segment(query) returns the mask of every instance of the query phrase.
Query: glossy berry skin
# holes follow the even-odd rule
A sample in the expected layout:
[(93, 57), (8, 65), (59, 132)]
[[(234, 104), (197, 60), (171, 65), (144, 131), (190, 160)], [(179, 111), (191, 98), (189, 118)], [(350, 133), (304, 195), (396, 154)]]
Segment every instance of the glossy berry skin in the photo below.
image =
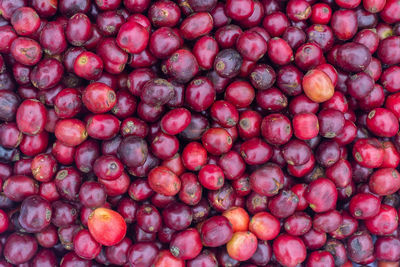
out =
[(157, 233), (161, 226), (161, 217), (158, 211), (154, 206), (147, 204), (140, 206), (136, 213), (137, 218), (137, 226), (142, 230), (147, 233)]
[(105, 208), (96, 208), (93, 212), (89, 217), (88, 226), (90, 233), (96, 241), (103, 245), (107, 246), (111, 246), (116, 244), (120, 242), (125, 236), (127, 229), (126, 224), (122, 216), (118, 213), (112, 210)]
[(249, 82), (243, 81), (237, 80), (239, 81), (235, 81), (228, 85), (225, 91), (225, 100), (231, 103), (237, 108), (243, 108), (247, 107), (251, 104), (255, 97), (255, 93), (253, 88)]
[(357, 29), (357, 18), (355, 12), (351, 10), (338, 10), (333, 13), (331, 21), (331, 24), (333, 31), (338, 39), (343, 40), (348, 40), (352, 38), (356, 33)]
[(254, 215), (250, 221), (249, 226), (249, 230), (256, 235), (258, 239), (265, 240), (272, 240), (279, 234), (280, 228), (279, 220), (271, 214), (267, 212), (259, 212)]
[(95, 160), (93, 167), (93, 170), (96, 176), (101, 179), (108, 180), (114, 180), (121, 176), (123, 171), (123, 165), (119, 159), (114, 156), (110, 155), (106, 155), (108, 156), (101, 156)]
[(282, 171), (279, 166), (273, 163), (269, 163), (258, 169), (253, 172), (250, 176), (250, 182), (252, 190), (253, 190), (259, 194), (270, 197), (276, 195), (281, 188), (282, 188), (284, 176)]
[(278, 218), (284, 218), (288, 217), (294, 213), (296, 208), (299, 201), (299, 200), (296, 194), (289, 190), (284, 190), (282, 191), (281, 191), (269, 201), (268, 206), (268, 207), (272, 214)]
[(177, 175), (175, 174), (167, 168), (162, 166), (155, 168), (151, 171), (150, 172), (148, 177), (150, 186), (154, 191), (164, 195), (171, 196), (176, 195), (179, 191), (181, 187), (181, 182)]
[(250, 165), (256, 165), (266, 163), (272, 156), (273, 152), (271, 147), (266, 143), (265, 142), (258, 138), (255, 138), (248, 140), (243, 143), (242, 144), (240, 148), (240, 152), (246, 163)]
[(288, 164), (296, 166), (305, 164), (306, 163), (310, 160), (311, 156), (311, 150), (307, 144), (303, 141), (302, 140), (292, 139), (286, 144), (282, 147), (282, 153), (283, 157)]
[(379, 211), (376, 216), (370, 218), (365, 221), (365, 224), (370, 233), (377, 235), (389, 235), (393, 233), (397, 227), (398, 225), (398, 215), (396, 214), (396, 210), (395, 208), (385, 204), (382, 204)]
[(4, 256), (7, 260), (9, 262), (15, 265), (25, 263), (32, 259), (36, 252), (38, 248), (37, 242), (33, 236), (27, 234), (17, 233), (13, 233), (8, 237), (4, 246), (3, 251)]
[(306, 248), (303, 242), (300, 238), (288, 235), (289, 234), (283, 234), (275, 239), (273, 243), (273, 251), (279, 263), (286, 266), (294, 266), (305, 261), (306, 255)]
[(248, 60), (255, 61), (259, 60), (267, 51), (267, 43), (261, 35), (255, 32), (245, 32), (239, 36), (236, 43), (236, 47), (243, 58)]
[[(295, 62), (297, 66), (303, 70), (308, 70), (321, 64), (323, 60), (323, 50), (326, 50), (330, 48), (329, 39), (325, 44), (322, 39), (321, 42), (318, 38), (318, 33), (324, 31), (324, 28), (319, 28), (316, 26), (313, 28), (309, 28), (307, 32), (309, 39), (310, 43), (306, 43), (301, 45), (296, 51), (295, 56)], [(313, 36), (314, 40), (310, 37)], [(317, 43), (315, 44), (311, 42)], [(320, 45), (322, 48), (321, 50)]]
[(100, 252), (101, 248), (101, 244), (96, 241), (91, 235), (89, 231), (85, 229), (81, 229), (78, 233), (77, 232), (73, 239), (74, 249), (75, 253), (79, 256), (86, 259), (94, 259)]
[(380, 237), (375, 244), (375, 249), (377, 256), (377, 258), (383, 262), (389, 261), (396, 262), (400, 257), (398, 250), (400, 243), (398, 239), (393, 237)]
[(46, 200), (38, 196), (32, 196), (25, 199), (22, 204), (20, 214), (18, 220), (23, 229), (28, 232), (35, 233), (39, 232), (43, 230), (50, 224), (52, 212), (50, 203)]
[(51, 181), (57, 171), (57, 163), (55, 158), (50, 154), (39, 154), (32, 160), (31, 167), (32, 173), (35, 179), (41, 182), (46, 182)]
[(293, 52), (291, 48), (286, 41), (280, 38), (276, 37), (277, 38), (272, 38), (268, 43), (268, 55), (272, 62), (278, 65), (285, 65), (289, 63), (293, 60)]
[(197, 12), (199, 13), (195, 13), (183, 20), (180, 26), (180, 31), (182, 35), (183, 38), (189, 40), (193, 40), (204, 35), (208, 34), (212, 29), (213, 23), (212, 16), (207, 12)]
[(222, 100), (221, 100), (214, 102), (215, 103), (211, 106), (211, 110), (210, 110), (212, 118), (218, 123), (222, 126), (228, 128), (232, 127), (236, 125), (239, 119), (239, 114), (237, 110), (234, 105), (229, 102)]
[(203, 189), (200, 184), (198, 178), (190, 173), (186, 173), (180, 176), (180, 178), (182, 183), (181, 190), (178, 195), (180, 200), (184, 203), (192, 206), (197, 204), (201, 201), (202, 193)]
[(376, 108), (369, 113), (366, 121), (368, 129), (373, 133), (378, 136), (385, 137), (392, 137), (398, 132), (399, 126), (398, 120), (392, 112), (384, 108)]
[(171, 266), (184, 267), (185, 265), (185, 261), (181, 259), (176, 258), (169, 250), (161, 250), (156, 257), (153, 263), (154, 267)]
[(227, 251), (230, 256), (234, 259), (241, 261), (243, 261), (247, 260), (253, 256), (257, 248), (257, 239), (255, 235), (253, 233), (249, 232), (237, 232), (233, 234), (232, 238), (227, 244)]
[(224, 182), (224, 174), (221, 168), (216, 165), (211, 164), (207, 164), (201, 168), (198, 177), (199, 181), (203, 187), (204, 187), (210, 190), (217, 190), (221, 188), (223, 186)]
[[(333, 182), (325, 178), (319, 178), (310, 183), (304, 195), (305, 199), (309, 203), (311, 208), (316, 212), (324, 212), (335, 208), (336, 204), (337, 196), (337, 191), (335, 186)], [(318, 199), (321, 197), (323, 199)]]
[(387, 23), (399, 22), (397, 21), (399, 20), (397, 10), (398, 12), (399, 7), (398, 3), (397, 3), (394, 1), (387, 1), (387, 3), (383, 9), (381, 13), (382, 19)]
[(116, 41), (119, 47), (125, 51), (129, 53), (136, 54), (142, 52), (146, 47), (148, 43), (149, 39), (149, 32), (141, 25), (137, 23), (133, 22), (127, 22), (120, 27), (117, 37)]
[(251, 15), (254, 9), (254, 2), (248, 0), (234, 1), (230, 0), (226, 2), (225, 9), (226, 15), (235, 20), (242, 20), (246, 18)]
[(384, 88), (390, 92), (396, 92), (400, 90), (400, 87), (399, 83), (398, 76), (397, 76), (400, 71), (400, 68), (397, 66), (391, 66), (383, 72), (380, 78)]
[(35, 135), (43, 131), (46, 121), (47, 117), (47, 113), (43, 104), (36, 100), (32, 100), (28, 99), (21, 103), (17, 111), (16, 119), (17, 125), (20, 131), (25, 134), (31, 135)]
[(400, 260), (399, 222), (400, 160), (400, 2), (393, 0), (176, 0), (0, 0), (0, 210), (0, 266), (134, 266), (169, 267), (344, 266), (395, 266)]
[(205, 77), (198, 77), (190, 82), (186, 89), (185, 94), (185, 103), (193, 110), (198, 112), (203, 111), (210, 107), (212, 105), (216, 95), (216, 92), (214, 87), (209, 79)]
[(352, 42), (348, 42), (338, 48), (337, 53), (337, 63), (339, 67), (346, 71), (353, 72), (359, 72), (365, 70), (368, 66), (371, 61), (371, 54), (367, 47), (361, 44), (356, 43)]
[(171, 136), (163, 133), (164, 132), (159, 132), (161, 133), (156, 134), (150, 146), (151, 150), (152, 150), (155, 156), (163, 160), (167, 160), (171, 158), (177, 153), (179, 148), (179, 144), (178, 140), (175, 136)]
[(66, 37), (68, 41), (69, 42), (73, 45), (78, 46), (82, 46), (85, 42), (89, 40), (92, 34), (92, 28), (91, 23), (89, 19), (85, 14), (81, 13), (75, 13), (68, 21), (68, 23), (66, 29), (65, 28), (66, 33)]
[(174, 78), (177, 82), (182, 83), (186, 83), (190, 81), (199, 71), (199, 67), (196, 59), (192, 52), (185, 49), (179, 49), (172, 54), (167, 60), (165, 64), (165, 72), (170, 76)]
[(271, 13), (264, 17), (263, 22), (262, 21), (263, 26), (272, 37), (277, 37), (281, 36), (290, 25), (289, 20), (284, 13), (278, 10), (274, 11), (276, 12), (271, 12)]
[(273, 145), (282, 145), (288, 142), (292, 136), (293, 132), (289, 119), (285, 116), (281, 114), (275, 113), (277, 114), (272, 114), (267, 116), (263, 118), (261, 125), (261, 133), (267, 142)]
[(168, 134), (171, 135), (175, 135), (185, 130), (186, 127), (190, 124), (191, 116), (190, 112), (187, 109), (183, 108), (178, 108), (172, 110), (165, 115), (163, 117), (161, 121), (161, 126), (163, 131)]
[(231, 149), (232, 145), (232, 138), (230, 134), (224, 129), (222, 128), (211, 128), (205, 132), (202, 137), (202, 142), (205, 149), (210, 153), (214, 155), (220, 155), (226, 153)]
[(333, 257), (329, 252), (325, 251), (315, 251), (310, 254), (306, 264), (307, 267), (312, 266), (335, 266), (334, 258)]
[(256, 98), (257, 103), (261, 108), (272, 111), (276, 112), (281, 110), (288, 106), (288, 102), (287, 97), (280, 90), (276, 88), (268, 88), (270, 89), (262, 90), (263, 91), (257, 93)]
[(74, 71), (78, 76), (88, 80), (95, 80), (99, 78), (101, 76), (103, 68), (103, 62), (101, 58), (95, 54), (91, 52), (82, 52), (76, 59), (74, 65)]
[[(39, 62), (42, 55), (42, 51), (41, 51), (39, 43), (32, 39), (24, 37), (17, 37), (11, 44), (10, 51), (14, 58), (20, 63), (25, 65), (32, 66), (38, 63)], [(29, 51), (29, 53), (25, 53), (24, 51)]]
[(349, 210), (351, 215), (355, 218), (360, 219), (367, 219), (372, 218), (378, 214), (381, 205), (380, 202), (379, 198), (369, 193), (360, 193), (354, 196), (353, 196), (350, 202)]
[(11, 18), (11, 23), (13, 27), (18, 35), (27, 36), (31, 35), (37, 31), (39, 29), (40, 25), (40, 20), (38, 15), (35, 10), (29, 7), (21, 7), (21, 8), (16, 9)]
[(253, 68), (251, 73), (250, 74), (250, 80), (253, 86), (257, 89), (261, 90), (265, 90), (272, 87), (273, 84), (276, 78), (276, 74), (274, 69), (270, 66), (265, 64), (258, 64)]
[(224, 49), (219, 52), (216, 57), (214, 63), (214, 68), (217, 73), (221, 76), (227, 78), (232, 78), (238, 75), (240, 71), (240, 68), (243, 62), (243, 60), (239, 53), (235, 50), (231, 49)]
[(183, 149), (182, 156), (183, 165), (184, 165), (186, 169), (191, 170), (200, 170), (202, 166), (206, 164), (207, 160), (207, 152), (206, 150), (200, 143), (196, 142), (191, 142)]
[(302, 235), (310, 230), (312, 226), (312, 220), (310, 216), (304, 213), (300, 212), (296, 212), (285, 220), (284, 227), (286, 231), (292, 235), (297, 236)]
[(312, 113), (302, 113), (294, 115), (292, 123), (293, 123), (293, 125), (294, 135), (299, 139), (304, 140), (308, 140), (313, 138), (317, 136), (319, 131), (319, 126), (318, 119), (316, 115)]
[(312, 8), (310, 19), (313, 23), (318, 24), (328, 24), (331, 18), (332, 14), (332, 10), (330, 6), (328, 4), (324, 3), (317, 3), (313, 5)]
[(203, 244), (209, 247), (217, 247), (226, 244), (231, 238), (233, 234), (232, 226), (230, 224), (227, 218), (220, 216), (214, 216), (205, 221), (202, 225), (200, 232)]
[(22, 201), (27, 197), (38, 193), (38, 189), (36, 182), (33, 179), (23, 175), (13, 175), (15, 176), (10, 176), (8, 179), (4, 181), (3, 186), (3, 191), (6, 197), (7, 197), (13, 201), (20, 202)]
[(96, 113), (104, 113), (110, 111), (114, 106), (116, 102), (116, 95), (114, 91), (108, 86), (102, 83), (95, 82), (86, 87), (82, 95), (82, 99), (83, 103), (91, 112)]
[(372, 193), (374, 193), (381, 196), (393, 194), (395, 192), (399, 189), (400, 189), (400, 182), (398, 178), (400, 174), (399, 173), (396, 169), (390, 168), (383, 168), (376, 170), (371, 176), (369, 182), (369, 187)]
[(305, 1), (293, 0), (288, 3), (288, 4), (286, 8), (286, 11), (290, 20), (295, 21), (301, 21), (306, 20), (310, 17), (311, 13), (311, 8), (309, 4)]
[(193, 228), (189, 228), (181, 232), (180, 232), (173, 237), (170, 244), (170, 250), (172, 254), (176, 257), (184, 260), (188, 260), (193, 259), (200, 254), (202, 249), (201, 238), (199, 232)]
[(364, 72), (361, 72), (356, 74), (349, 77), (345, 82), (348, 89), (348, 91), (349, 95), (357, 99), (362, 99), (368, 96), (374, 88), (374, 82), (371, 76)]
[(207, 70), (211, 69), (216, 56), (219, 51), (218, 43), (217, 42), (214, 38), (207, 36), (203, 36), (196, 42), (193, 48), (193, 52), (200, 67)]
[(80, 189), (79, 192), (79, 199), (82, 204), (86, 207), (92, 208), (96, 208), (104, 205), (106, 201), (106, 194), (104, 186), (102, 184), (92, 181), (87, 181), (82, 184)]
[(120, 122), (116, 117), (110, 114), (98, 114), (91, 116), (88, 120), (86, 125), (87, 133), (89, 136), (95, 139), (103, 140), (107, 140), (111, 139), (116, 136), (117, 133), (119, 132)]
[(55, 86), (61, 80), (64, 70), (63, 65), (57, 60), (49, 58), (51, 59), (44, 59), (39, 62), (32, 70), (30, 74), (30, 79), (33, 85), (37, 88), (41, 90), (47, 90)]
[(313, 101), (319, 103), (324, 102), (328, 100), (333, 96), (334, 92), (334, 87), (331, 80), (327, 74), (320, 70), (315, 69), (306, 73), (303, 79), (302, 83), (304, 92), (307, 96), (309, 98)]
[(154, 244), (150, 242), (144, 242), (140, 243), (136, 243), (131, 246), (130, 247), (127, 253), (127, 258), (129, 263), (132, 264), (146, 264), (148, 265), (152, 263), (156, 257), (158, 252), (158, 247)]
[(368, 138), (370, 139), (358, 139), (355, 143), (353, 147), (353, 156), (356, 161), (362, 166), (369, 168), (377, 168), (382, 164), (383, 160), (383, 154), (384, 152), (381, 143), (376, 139)]
[[(164, 1), (158, 1), (151, 5), (148, 12), (150, 19), (152, 23), (155, 27), (174, 27), (178, 22), (181, 17), (181, 11), (178, 5), (174, 2), (166, 0), (162, 0)], [(137, 7), (132, 7), (135, 8)]]
[(56, 96), (54, 100), (54, 110), (58, 118), (71, 118), (75, 116), (81, 111), (82, 105), (81, 94), (77, 89), (73, 88), (66, 88), (62, 90), (56, 95)]

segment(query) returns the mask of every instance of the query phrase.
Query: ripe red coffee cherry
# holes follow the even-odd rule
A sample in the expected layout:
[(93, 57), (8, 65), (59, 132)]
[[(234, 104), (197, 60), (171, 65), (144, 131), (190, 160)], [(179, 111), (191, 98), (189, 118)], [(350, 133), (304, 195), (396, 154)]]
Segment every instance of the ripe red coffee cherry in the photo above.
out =
[(313, 101), (319, 103), (324, 102), (328, 100), (333, 96), (334, 92), (334, 87), (332, 81), (327, 74), (320, 70), (314, 69), (307, 72), (303, 79), (302, 83), (304, 92), (307, 96), (309, 98)]
[(44, 106), (40, 101), (28, 99), (21, 103), (17, 111), (16, 120), (18, 128), (22, 133), (30, 135), (35, 135), (41, 133), (44, 129), (45, 124), (47, 119), (47, 114), (46, 110)]
[(93, 212), (89, 217), (88, 224), (89, 231), (95, 240), (101, 244), (107, 246), (111, 246), (119, 243), (125, 236), (127, 228), (126, 224), (122, 216), (118, 213), (112, 210), (105, 208), (96, 208)]
[(281, 114), (275, 113), (277, 114), (272, 114), (267, 116), (262, 120), (261, 127), (261, 133), (267, 142), (273, 145), (282, 145), (288, 142), (292, 136), (293, 132), (289, 119), (285, 116)]
[(372, 193), (374, 193), (381, 196), (393, 194), (395, 192), (400, 189), (400, 182), (398, 178), (400, 176), (399, 172), (395, 169), (391, 168), (381, 168), (374, 172), (371, 176), (369, 182), (369, 187)]
[(351, 215), (355, 218), (358, 219), (365, 219), (372, 218), (377, 214), (378, 214), (381, 204), (379, 198), (369, 193), (360, 193), (354, 196), (353, 196), (350, 202), (349, 210)]
[(233, 19), (239, 21), (244, 19), (248, 17), (253, 13), (254, 7), (254, 2), (249, 0), (239, 0), (241, 1), (228, 0), (225, 5), (225, 11), (228, 16)]
[(323, 212), (331, 210), (335, 208), (337, 199), (337, 191), (335, 186), (333, 182), (328, 179), (324, 178), (319, 178), (310, 183), (304, 195), (305, 199), (309, 203), (311, 208), (316, 212)]
[(180, 31), (182, 35), (183, 38), (189, 40), (193, 40), (199, 37), (207, 34), (212, 30), (213, 24), (212, 16), (209, 13), (205, 12), (198, 12), (188, 17), (184, 20), (182, 22), (180, 26)]
[(13, 27), (18, 35), (26, 36), (30, 36), (38, 30), (40, 26), (40, 19), (38, 15), (35, 10), (29, 7), (21, 7), (14, 11), (11, 18), (11, 23)]
[(85, 14), (81, 13), (76, 13), (69, 19), (65, 30), (67, 40), (73, 45), (78, 46), (82, 46), (85, 42), (89, 40), (92, 35), (92, 26), (90, 20)]
[(317, 136), (319, 131), (319, 127), (318, 118), (315, 114), (311, 113), (302, 113), (294, 115), (292, 123), (293, 123), (293, 125), (294, 135), (298, 138), (304, 140), (308, 140), (313, 138)]
[(127, 22), (122, 25), (119, 30), (116, 41), (119, 47), (125, 51), (129, 53), (136, 54), (142, 52), (146, 47), (148, 43), (149, 39), (149, 32), (141, 25), (135, 22)]
[(223, 216), (214, 216), (207, 220), (202, 224), (200, 232), (202, 241), (205, 246), (213, 247), (217, 247), (226, 244), (231, 238), (233, 234), (232, 226), (227, 218)]
[(95, 80), (99, 78), (101, 76), (103, 68), (103, 62), (101, 58), (97, 55), (91, 52), (82, 52), (76, 59), (74, 65), (74, 71), (78, 76), (88, 80)]
[(116, 95), (114, 91), (110, 87), (103, 83), (95, 82), (86, 87), (82, 95), (82, 100), (84, 104), (91, 112), (96, 113), (104, 113), (110, 111), (114, 106), (116, 102)]
[(390, 110), (383, 108), (376, 108), (369, 113), (367, 117), (366, 123), (369, 130), (373, 133), (378, 136), (385, 137), (393, 137), (397, 133), (399, 128), (399, 124), (398, 120), (395, 116)]
[(178, 108), (170, 111), (165, 115), (163, 117), (161, 121), (161, 127), (164, 132), (171, 135), (175, 135), (185, 130), (188, 125), (190, 124), (191, 116), (190, 112), (187, 109), (183, 108)]
[(276, 37), (271, 39), (268, 43), (268, 55), (271, 61), (276, 64), (279, 65), (285, 65), (293, 61), (293, 52), (291, 48), (287, 42), (280, 38)]
[(158, 167), (151, 170), (148, 177), (150, 186), (155, 192), (168, 196), (172, 196), (176, 195), (179, 191), (181, 187), (181, 182), (177, 175), (175, 174), (167, 168), (165, 167)]
[(273, 251), (279, 263), (286, 266), (295, 266), (301, 263), (305, 260), (306, 256), (306, 248), (303, 242), (299, 237), (291, 236), (287, 234), (283, 234), (276, 238), (273, 243)]
[(324, 3), (317, 3), (312, 6), (311, 16), (310, 19), (313, 23), (318, 24), (328, 24), (331, 18), (332, 14), (332, 10), (330, 6), (328, 4)]
[(242, 33), (237, 40), (236, 45), (236, 47), (243, 58), (248, 60), (255, 61), (259, 60), (267, 51), (267, 43), (261, 35), (255, 32), (252, 32), (249, 31)]
[(286, 9), (287, 14), (289, 18), (293, 21), (301, 21), (306, 20), (310, 17), (311, 13), (311, 7), (306, 0), (292, 0), (288, 2)]
[(234, 259), (241, 261), (244, 261), (249, 259), (253, 256), (257, 249), (257, 238), (253, 233), (244, 231), (238, 231), (233, 234), (232, 238), (227, 244), (227, 251), (230, 256)]

